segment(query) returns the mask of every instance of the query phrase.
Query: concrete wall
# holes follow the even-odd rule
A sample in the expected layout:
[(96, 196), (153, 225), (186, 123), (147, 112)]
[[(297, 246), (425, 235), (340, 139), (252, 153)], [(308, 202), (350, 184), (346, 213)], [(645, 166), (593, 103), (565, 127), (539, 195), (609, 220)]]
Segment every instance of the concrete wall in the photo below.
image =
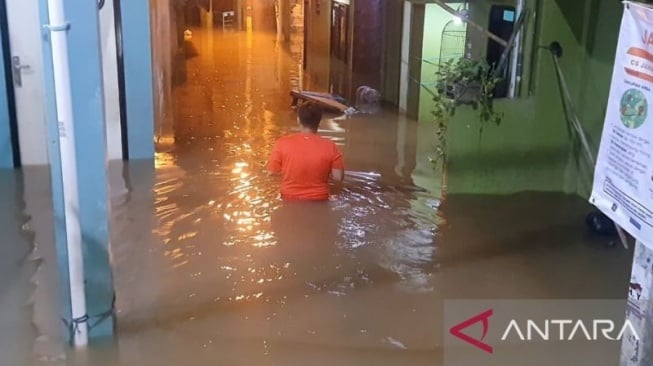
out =
[(275, 0), (250, 0), (252, 5), (252, 12), (253, 30), (259, 32), (276, 32), (275, 4)]
[(117, 56), (114, 14), (114, 0), (106, 0), (104, 6), (100, 12), (100, 23), (101, 41), (102, 59), (104, 76), (103, 80), (104, 86), (105, 115), (106, 119), (107, 149), (108, 158), (112, 160), (122, 159), (121, 117), (120, 112)]
[(413, 4), (410, 20), (410, 33), (408, 36), (408, 51), (407, 60), (402, 60), (402, 62), (407, 62), (408, 67), (407, 76), (407, 86), (406, 105), (405, 109), (406, 115), (413, 119), (417, 119), (419, 114), (420, 94), (422, 89), (420, 84), (420, 80), (422, 73), (422, 60), (425, 8), (425, 4)]
[(330, 18), (331, 0), (308, 0), (308, 7), (306, 13), (307, 19), (306, 38), (306, 57), (307, 89), (322, 91), (327, 91), (329, 86), (330, 68)]
[[(355, 92), (358, 87), (364, 85), (380, 90), (384, 87), (383, 79), (384, 57), (384, 44), (386, 13), (387, 2), (379, 0), (336, 0), (332, 1), (314, 0), (309, 2), (308, 25), (306, 29), (307, 41), (307, 59), (309, 82), (311, 88), (325, 90), (332, 88), (331, 92), (341, 95), (351, 100), (355, 100)], [(347, 21), (347, 29), (348, 45), (346, 62), (331, 56), (330, 43), (331, 35), (331, 9), (333, 2), (349, 5), (349, 13)], [(393, 47), (398, 50), (398, 44)]]
[[(5, 169), (12, 168), (14, 165), (13, 148), (11, 142), (10, 113), (9, 110), (7, 89), (3, 87), (0, 87), (0, 169)], [(0, 42), (0, 85), (4, 85), (7, 82), (4, 71), (4, 55), (5, 51), (3, 45), (4, 42)], [(0, 28), (0, 40), (7, 36), (4, 34), (4, 29)], [(0, 13), (0, 17), (4, 14)], [(0, 21), (4, 21), (4, 19), (0, 19)]]
[[(440, 55), (442, 40), (442, 34), (446, 25), (453, 20), (453, 16), (436, 4), (426, 4), (424, 20), (424, 29), (422, 49), (422, 58), (424, 61), (421, 66), (421, 79), (422, 85), (420, 89), (419, 102), (419, 111), (418, 120), (421, 122), (432, 122), (433, 98), (433, 94), (435, 89), (436, 75), (438, 68), (435, 64), (440, 62)], [(450, 4), (456, 9), (458, 4)]]
[[(410, 85), (409, 70), (410, 48), (411, 21), (413, 8), (411, 3), (407, 1), (403, 1), (403, 8), (401, 25), (401, 54), (398, 72), (399, 76), (398, 80), (399, 84), (398, 93), (398, 106), (400, 111), (405, 112), (408, 105), (408, 89)], [(394, 69), (389, 69), (386, 75), (386, 80), (394, 80), (393, 76)]]
[[(566, 52), (560, 62), (567, 79), (581, 121), (590, 134), (593, 145), (597, 148), (602, 126), (622, 8), (619, 2), (606, 2), (591, 0), (566, 1), (528, 0), (526, 5), (537, 12), (537, 23), (530, 22), (526, 40), (524, 86), (521, 98), (514, 100), (497, 100), (497, 108), (506, 113), (501, 126), (488, 126), (480, 133), (477, 115), (469, 110), (460, 110), (449, 129), (448, 142), (449, 149), (448, 190), (454, 193), (508, 193), (527, 190), (572, 192), (587, 196), (593, 170), (584, 163), (567, 131), (554, 66), (550, 53), (532, 45), (547, 45), (556, 40), (562, 44)], [(487, 18), (482, 8), (473, 8), (475, 3), (470, 4), (473, 16), (480, 22)]]
[(385, 26), (383, 44), (383, 55), (384, 60), (382, 72), (382, 86), (381, 91), (384, 101), (392, 105), (399, 106), (399, 92), (402, 46), (403, 14), (404, 3), (397, 1), (391, 1), (386, 3), (385, 14)]
[[(100, 12), (100, 22), (102, 58), (104, 75), (104, 89), (108, 159), (122, 159), (122, 150), (117, 67), (115, 30), (114, 23), (113, 0), (106, 0), (105, 5)], [(19, 114), (18, 121), (22, 144), (20, 148), (27, 158), (22, 162), (26, 165), (41, 165), (48, 162), (44, 147), (47, 142), (45, 128), (29, 128), (29, 121), (23, 121)], [(0, 146), (3, 156), (0, 160), (0, 167), (12, 168), (11, 137), (9, 133), (9, 125), (8, 102), (4, 90), (0, 96)], [(32, 60), (30, 66), (35, 69), (30, 74), (38, 77), (42, 81), (37, 87), (39, 92), (34, 95), (45, 96), (45, 85), (42, 79), (43, 67), (41, 60)], [(35, 12), (34, 17), (38, 19), (38, 5), (32, 4), (27, 11)], [(14, 40), (28, 42), (27, 38), (22, 38), (20, 33), (12, 36)], [(5, 80), (4, 75), (0, 79), (0, 83), (13, 85), (12, 80)], [(83, 121), (76, 121), (76, 123), (83, 123)]]
[[(385, 53), (386, 62), (383, 75), (384, 97), (385, 101), (397, 105), (400, 111), (411, 118), (417, 119), (419, 114), (420, 94), (420, 80), (421, 76), (423, 39), (424, 31), (425, 4), (408, 1), (402, 1), (403, 11), (387, 15), (395, 18), (393, 22), (386, 22), (390, 25), (385, 32), (391, 32), (401, 28), (401, 34), (386, 34)], [(398, 49), (400, 50), (399, 54), (391, 54)], [(401, 27), (395, 23), (400, 19)], [(399, 61), (394, 57), (400, 56)]]
[[(574, 83), (576, 107), (579, 111), (579, 116), (589, 135), (595, 149), (598, 150), (603, 127), (618, 38), (621, 19), (622, 7), (618, 2), (591, 1), (585, 0), (582, 8), (573, 9), (566, 9), (571, 5), (561, 1), (557, 1), (562, 13), (571, 25), (579, 21), (573, 19), (577, 16), (583, 20), (583, 28), (574, 30), (574, 39), (571, 43), (572, 48), (575, 40), (580, 45), (575, 47), (582, 60), (581, 64), (573, 64), (571, 60), (567, 60), (565, 73), (568, 78), (576, 76)], [(570, 188), (585, 197), (589, 196), (591, 189), (591, 179), (587, 179), (586, 173), (594, 171), (586, 166), (576, 169), (573, 160), (568, 167)]]
[(176, 25), (173, 21), (173, 8), (170, 0), (162, 1), (150, 1), (152, 38), (152, 52), (153, 62), (152, 69), (153, 73), (154, 95), (154, 124), (154, 138), (160, 143), (170, 143), (173, 136), (173, 102), (172, 87), (174, 74), (173, 65), (173, 52), (179, 48), (177, 45)]

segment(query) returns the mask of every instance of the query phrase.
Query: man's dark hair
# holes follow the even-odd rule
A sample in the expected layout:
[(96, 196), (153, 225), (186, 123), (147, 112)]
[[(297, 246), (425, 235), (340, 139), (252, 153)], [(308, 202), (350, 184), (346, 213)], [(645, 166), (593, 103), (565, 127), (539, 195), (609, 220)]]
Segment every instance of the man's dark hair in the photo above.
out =
[(298, 115), (300, 123), (305, 127), (309, 128), (313, 130), (318, 130), (322, 117), (323, 113), (321, 107), (314, 103), (309, 102), (301, 105), (298, 109)]

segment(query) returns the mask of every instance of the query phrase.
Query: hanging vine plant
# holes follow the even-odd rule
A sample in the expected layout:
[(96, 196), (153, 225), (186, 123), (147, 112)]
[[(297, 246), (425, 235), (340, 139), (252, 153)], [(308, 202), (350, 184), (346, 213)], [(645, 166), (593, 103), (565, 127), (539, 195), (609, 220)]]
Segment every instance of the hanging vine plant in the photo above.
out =
[(436, 149), (437, 155), (432, 161), (436, 167), (443, 169), (446, 162), (447, 142), (447, 132), (450, 121), (455, 116), (456, 110), (459, 106), (466, 105), (478, 112), (481, 134), (485, 125), (490, 124), (500, 125), (503, 114), (494, 110), (494, 91), (497, 85), (502, 79), (496, 75), (491, 66), (486, 61), (478, 61), (464, 58), (450, 60), (439, 65), (436, 75), (438, 82), (434, 95), (434, 108), (433, 113), (437, 127), (436, 131), (437, 143)]

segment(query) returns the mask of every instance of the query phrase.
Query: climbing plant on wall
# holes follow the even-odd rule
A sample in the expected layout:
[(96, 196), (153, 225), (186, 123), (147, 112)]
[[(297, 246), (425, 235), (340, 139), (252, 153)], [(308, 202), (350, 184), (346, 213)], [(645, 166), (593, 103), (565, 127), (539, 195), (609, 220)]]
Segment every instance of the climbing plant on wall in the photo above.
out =
[(436, 134), (436, 149), (437, 155), (431, 160), (439, 170), (446, 164), (447, 142), (447, 130), (450, 122), (455, 115), (457, 107), (468, 106), (478, 112), (481, 133), (488, 123), (499, 125), (503, 117), (502, 113), (495, 111), (494, 106), (494, 91), (501, 78), (497, 76), (493, 69), (487, 62), (474, 60), (466, 58), (458, 58), (440, 64), (436, 75), (438, 82), (434, 95), (434, 106), (433, 115), (437, 125)]

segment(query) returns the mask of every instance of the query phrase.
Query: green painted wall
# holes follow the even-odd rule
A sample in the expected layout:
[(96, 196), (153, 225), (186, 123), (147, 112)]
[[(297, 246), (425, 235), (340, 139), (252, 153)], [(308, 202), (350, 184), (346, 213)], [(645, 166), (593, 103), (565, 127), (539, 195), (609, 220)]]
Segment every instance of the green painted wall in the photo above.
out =
[[(598, 150), (603, 127), (612, 72), (621, 19), (622, 5), (616, 2), (592, 0), (588, 1), (592, 7), (586, 12), (587, 16), (586, 31), (582, 40), (584, 56), (583, 68), (580, 72), (578, 94), (578, 103), (579, 115), (586, 127), (594, 148)], [(584, 175), (576, 175), (577, 193), (587, 198), (591, 192), (591, 180)], [(592, 167), (583, 166), (585, 171), (593, 171)]]
[[(519, 100), (497, 100), (497, 108), (506, 114), (501, 126), (487, 126), (481, 136), (477, 116), (469, 110), (459, 110), (449, 129), (448, 192), (453, 193), (510, 193), (529, 190), (546, 191), (563, 191), (587, 196), (590, 188), (591, 167), (583, 163), (568, 132), (563, 112), (558, 83), (550, 52), (533, 46), (548, 45), (554, 40), (560, 42), (564, 48), (564, 55), (560, 62), (567, 79), (579, 116), (596, 147), (601, 133), (622, 9), (620, 2), (596, 0), (527, 0), (528, 7), (538, 15), (529, 22), (525, 40), (526, 44), (524, 82)], [(470, 4), (471, 18), (482, 24), (487, 24), (487, 4), (480, 1)], [(473, 49), (482, 49), (487, 41), (484, 37), (471, 38)]]
[[(453, 20), (452, 15), (436, 4), (426, 4), (425, 8), (422, 58), (424, 61), (421, 66), (421, 81), (422, 85), (420, 92), (419, 114), (418, 118), (419, 122), (432, 120), (432, 107), (433, 91), (435, 87), (436, 73), (438, 68), (435, 64), (439, 62), (441, 48), (442, 34), (446, 25)], [(449, 5), (457, 9), (460, 4), (451, 4)]]
[(383, 40), (384, 57), (383, 74), (383, 84), (381, 92), (385, 102), (395, 106), (399, 106), (399, 90), (402, 47), (401, 43), (403, 27), (403, 2), (397, 1), (391, 1), (386, 3), (385, 24), (385, 28)]

